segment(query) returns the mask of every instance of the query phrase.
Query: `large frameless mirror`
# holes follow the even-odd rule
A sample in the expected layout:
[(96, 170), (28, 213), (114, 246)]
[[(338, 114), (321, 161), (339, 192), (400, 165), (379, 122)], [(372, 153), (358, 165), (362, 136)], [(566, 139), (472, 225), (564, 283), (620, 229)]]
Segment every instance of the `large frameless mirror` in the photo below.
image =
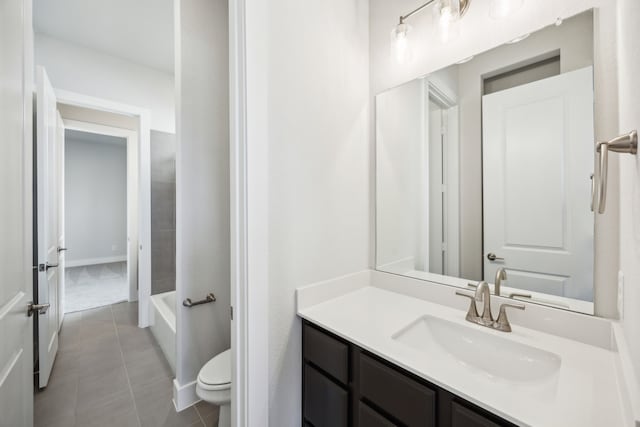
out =
[(588, 11), (513, 42), (476, 55), (465, 62), (455, 64), (376, 95), (376, 268), (380, 270), (446, 284), (465, 287), (483, 280), (491, 284), (500, 282), (500, 295), (592, 314), (594, 289), (594, 214), (591, 207), (592, 175), (594, 168), (593, 11)]

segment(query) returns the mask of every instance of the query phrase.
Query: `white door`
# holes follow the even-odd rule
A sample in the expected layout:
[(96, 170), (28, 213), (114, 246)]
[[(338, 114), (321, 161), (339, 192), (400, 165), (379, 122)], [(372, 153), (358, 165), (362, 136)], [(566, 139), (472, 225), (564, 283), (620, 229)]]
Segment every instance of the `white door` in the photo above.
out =
[(58, 206), (57, 210), (58, 226), (58, 245), (57, 249), (58, 255), (58, 266), (57, 270), (58, 274), (57, 308), (58, 318), (58, 331), (61, 329), (64, 318), (65, 282), (66, 255), (65, 237), (64, 190), (65, 186), (64, 177), (65, 137), (65, 127), (59, 111), (57, 111), (57, 130), (56, 141), (57, 163), (57, 180)]
[(27, 305), (33, 298), (31, 215), (32, 184), (31, 180), (32, 130), (32, 73), (30, 56), (31, 48), (31, 10), (30, 1), (0, 0), (0, 127), (2, 134), (0, 145), (0, 372), (0, 427), (33, 426), (33, 317), (27, 317)]
[[(574, 71), (488, 95), (483, 97), (483, 158), (484, 272), (485, 280), (492, 282), (497, 268), (503, 266), (508, 270), (508, 286), (556, 295), (587, 300), (593, 299), (593, 250), (594, 218), (590, 208), (591, 192), (590, 177), (594, 162), (593, 87), (592, 67)], [(489, 253), (503, 259), (489, 260)]]
[(43, 67), (37, 67), (37, 103), (36, 120), (37, 124), (36, 149), (36, 180), (37, 250), (38, 275), (37, 298), (39, 304), (50, 304), (49, 311), (38, 316), (38, 340), (39, 386), (43, 388), (47, 385), (58, 347), (59, 308), (58, 303), (58, 283), (59, 277), (58, 262), (58, 208), (58, 115), (55, 94)]

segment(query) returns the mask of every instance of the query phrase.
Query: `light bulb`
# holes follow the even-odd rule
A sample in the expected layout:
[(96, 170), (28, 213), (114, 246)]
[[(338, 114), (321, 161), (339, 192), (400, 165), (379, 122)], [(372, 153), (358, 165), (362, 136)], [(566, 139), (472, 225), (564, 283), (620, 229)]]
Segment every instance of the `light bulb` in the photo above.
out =
[(434, 9), (434, 24), (437, 29), (440, 40), (445, 44), (459, 35), (460, 8), (459, 1), (455, 0), (439, 0)]
[(523, 4), (523, 0), (492, 0), (490, 6), (490, 16), (495, 19), (501, 19), (505, 18), (509, 16), (518, 10)]
[(411, 59), (411, 53), (410, 44), (408, 38), (408, 34), (412, 28), (408, 24), (400, 23), (391, 32), (392, 57), (393, 55), (397, 63), (402, 64), (408, 63)]

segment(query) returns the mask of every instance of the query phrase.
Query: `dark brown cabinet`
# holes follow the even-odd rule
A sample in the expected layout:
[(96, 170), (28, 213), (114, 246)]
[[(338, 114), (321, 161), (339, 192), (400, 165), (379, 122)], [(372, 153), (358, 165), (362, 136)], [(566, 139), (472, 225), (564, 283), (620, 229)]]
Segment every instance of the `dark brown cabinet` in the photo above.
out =
[(304, 398), (305, 418), (312, 426), (325, 426), (346, 427), (349, 425), (348, 420), (348, 412), (349, 406), (348, 391), (336, 384), (310, 365), (305, 365), (304, 372), (305, 383), (304, 392)]
[(401, 369), (318, 327), (307, 321), (303, 321), (303, 416), (302, 425), (313, 427), (486, 427), (514, 426), (514, 425), (412, 374)]

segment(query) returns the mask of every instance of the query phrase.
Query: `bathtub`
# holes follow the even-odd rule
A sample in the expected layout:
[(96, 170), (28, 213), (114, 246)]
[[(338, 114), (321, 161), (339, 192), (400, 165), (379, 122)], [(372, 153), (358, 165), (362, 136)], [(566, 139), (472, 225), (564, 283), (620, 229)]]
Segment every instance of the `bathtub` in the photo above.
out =
[(151, 296), (152, 307), (150, 317), (150, 327), (151, 331), (162, 350), (175, 376), (176, 342), (176, 292), (173, 291)]

